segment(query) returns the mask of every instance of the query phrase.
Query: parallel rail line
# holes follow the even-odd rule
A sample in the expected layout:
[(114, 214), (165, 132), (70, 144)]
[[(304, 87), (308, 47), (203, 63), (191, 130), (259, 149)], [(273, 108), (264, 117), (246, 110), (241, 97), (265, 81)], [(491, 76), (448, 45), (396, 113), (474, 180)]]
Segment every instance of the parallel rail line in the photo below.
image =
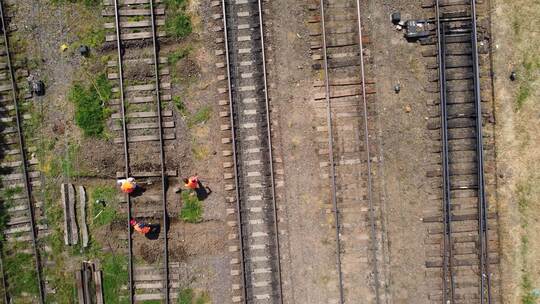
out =
[(283, 303), (279, 237), (272, 146), (272, 140), (267, 78), (262, 1), (237, 1), (221, 0), (224, 37), (225, 66), (226, 72), (233, 161), (237, 229), (239, 244), (239, 253), (241, 296), (233, 296), (233, 302), (252, 303)]
[[(489, 267), (490, 259), (488, 249), (488, 209), (485, 194), (482, 118), (482, 103), (480, 91), (480, 71), (477, 41), (476, 5), (475, 1), (469, 1), (468, 18), (460, 17), (452, 19), (452, 11), (443, 11), (439, 0), (435, 0), (436, 21), (437, 53), (440, 108), (442, 184), (443, 243), (442, 278), (442, 303), (461, 303), (467, 299), (475, 299), (482, 303), (492, 304), (491, 277)], [(478, 290), (474, 293), (474, 284), (468, 279), (474, 275), (465, 276), (456, 274), (456, 269), (465, 266), (474, 266), (472, 255), (477, 257)], [(472, 232), (475, 225), (477, 229), (476, 240), (460, 240), (459, 234), (466, 231)], [(473, 130), (472, 137), (455, 135), (462, 131)], [(474, 241), (476, 249), (472, 251), (465, 243)], [(473, 152), (471, 157), (459, 157), (459, 153)], [(462, 53), (455, 51), (460, 47), (470, 50)], [(451, 43), (455, 44), (451, 52), (448, 47)], [(467, 198), (476, 200), (476, 206), (469, 200)], [(454, 225), (460, 229), (456, 233), (453, 229)], [(460, 209), (466, 210), (456, 216)]]
[[(127, 194), (125, 198), (127, 205), (129, 259), (128, 263), (129, 283), (129, 299), (131, 303), (147, 300), (164, 299), (165, 303), (170, 303), (172, 297), (171, 293), (168, 248), (168, 237), (167, 232), (169, 223), (167, 205), (168, 172), (166, 170), (165, 147), (165, 139), (175, 138), (170, 136), (165, 136), (164, 127), (174, 127), (173, 123), (164, 123), (164, 112), (162, 108), (162, 97), (160, 90), (169, 87), (161, 83), (160, 76), (162, 72), (159, 65), (164, 61), (159, 58), (159, 50), (158, 37), (164, 36), (157, 29), (158, 25), (162, 24), (163, 19), (157, 19), (156, 12), (164, 13), (163, 8), (155, 8), (155, 0), (139, 1), (125, 0), (122, 4), (148, 5), (148, 9), (120, 9), (119, 0), (114, 0), (115, 33), (116, 37), (108, 36), (107, 41), (116, 41), (118, 60), (117, 64), (118, 72), (117, 77), (119, 84), (120, 106), (120, 117), (122, 124), (122, 142), (124, 149), (125, 165), (123, 177), (137, 177), (132, 167), (130, 156), (130, 142), (136, 143), (138, 142), (155, 141), (159, 142), (159, 169), (157, 173), (140, 174), (145, 177), (159, 177), (161, 181), (161, 188), (159, 199), (162, 204), (162, 214), (163, 220), (160, 233), (163, 239), (163, 262), (161, 280), (162, 296), (158, 297), (151, 295), (137, 295), (135, 286), (137, 277), (133, 263), (133, 245), (129, 221), (133, 216), (132, 210), (133, 206), (132, 198)], [(123, 35), (125, 35), (128, 42), (147, 39), (151, 39), (152, 58), (138, 62), (147, 62), (154, 67), (153, 85), (151, 89), (141, 87), (141, 91), (153, 91), (154, 96), (139, 96), (145, 93), (132, 94), (130, 100), (135, 103), (155, 102), (155, 112), (147, 113), (143, 112), (135, 113), (134, 117), (150, 117), (155, 122), (141, 124), (137, 126), (127, 122), (128, 118), (126, 111), (128, 103), (124, 81), (125, 76), (123, 67), (124, 61), (124, 44)], [(134, 130), (139, 129), (148, 130), (157, 129), (158, 133), (156, 137), (144, 135), (130, 141), (129, 134), (130, 124)], [(147, 22), (138, 22), (121, 21), (122, 16), (135, 15), (147, 16), (151, 19)], [(138, 32), (122, 33), (123, 27), (132, 28), (142, 27), (149, 28), (146, 32)], [(110, 4), (111, 0), (105, 0), (106, 4)], [(149, 287), (156, 284), (148, 283)], [(150, 197), (145, 200), (152, 200)], [(154, 277), (152, 274), (147, 277)], [(151, 281), (156, 279), (147, 279)]]
[[(27, 158), (27, 148), (25, 144), (23, 126), (23, 117), (20, 109), (17, 83), (15, 71), (12, 62), (8, 34), (7, 23), (5, 17), (5, 10), (4, 1), (0, 1), (0, 9), (1, 29), (3, 36), (3, 40), (5, 51), (7, 70), (9, 76), (11, 96), (13, 104), (14, 116), (16, 123), (16, 127), (17, 139), (14, 143), (18, 144), (18, 153), (20, 157), (20, 167), (22, 172), (22, 176), (24, 191), (24, 196), (20, 198), (25, 199), (27, 206), (28, 216), (24, 216), (19, 219), (20, 223), (30, 222), (30, 231), (35, 267), (39, 296), (39, 303), (45, 303), (45, 288), (42, 273), (42, 267), (40, 254), (38, 244), (37, 225), (36, 225), (32, 191), (32, 186), (31, 175), (29, 171), (29, 162)], [(2, 273), (5, 296), (6, 303), (9, 299), (6, 281)], [(15, 179), (19, 181), (20, 177)]]
[[(377, 253), (377, 241), (376, 214), (373, 199), (370, 145), (369, 134), (367, 96), (368, 92), (364, 62), (361, 11), (360, 1), (339, 1), (325, 4), (326, 0), (320, 0), (320, 16), (322, 43), (322, 56), (324, 76), (324, 98), (326, 105), (326, 115), (328, 139), (328, 150), (330, 173), (332, 205), (335, 223), (336, 241), (336, 263), (338, 278), (339, 304), (351, 303), (358, 299), (359, 294), (352, 294), (358, 285), (353, 278), (344, 278), (342, 266), (344, 257), (342, 252), (344, 248), (343, 242), (344, 226), (357, 226), (360, 232), (362, 224), (342, 223), (347, 211), (342, 211), (340, 205), (352, 206), (350, 211), (360, 207), (361, 199), (345, 197), (342, 189), (347, 187), (344, 183), (351, 183), (356, 174), (362, 175), (359, 168), (352, 168), (355, 173), (350, 177), (345, 169), (338, 174), (337, 168), (343, 166), (366, 163), (365, 174), (367, 178), (366, 195), (367, 199), (368, 219), (371, 257), (366, 257), (371, 260), (372, 286), (372, 291), (368, 291), (373, 297), (374, 303), (381, 303), (379, 269)], [(350, 134), (339, 135), (341, 141), (349, 141), (358, 146), (352, 148), (353, 156), (349, 156), (350, 147), (337, 147), (335, 133), (340, 126), (334, 116), (339, 118), (339, 114), (334, 113), (333, 102), (340, 103), (345, 101), (349, 97), (354, 105), (352, 112), (362, 116), (363, 123), (352, 123), (352, 130), (358, 127), (363, 134), (349, 138)], [(334, 27), (331, 32), (327, 27), (327, 8), (332, 10), (336, 16), (343, 13), (347, 17), (336, 17), (330, 21)], [(356, 16), (347, 16), (348, 9), (354, 5)], [(351, 30), (346, 25), (355, 20), (355, 30)], [(341, 84), (352, 89), (342, 88), (335, 88)], [(342, 176), (341, 183), (336, 180), (338, 175)], [(329, 40), (327, 32), (331, 33), (333, 39)], [(358, 159), (351, 159), (347, 162), (347, 157), (358, 157)], [(351, 256), (347, 260), (353, 260), (359, 258)], [(348, 273), (360, 271), (348, 269)], [(361, 153), (363, 147), (366, 153)], [(350, 295), (345, 295), (347, 289)], [(340, 160), (336, 162), (338, 155)], [(347, 117), (351, 115), (341, 115)], [(356, 189), (360, 191), (365, 189)]]

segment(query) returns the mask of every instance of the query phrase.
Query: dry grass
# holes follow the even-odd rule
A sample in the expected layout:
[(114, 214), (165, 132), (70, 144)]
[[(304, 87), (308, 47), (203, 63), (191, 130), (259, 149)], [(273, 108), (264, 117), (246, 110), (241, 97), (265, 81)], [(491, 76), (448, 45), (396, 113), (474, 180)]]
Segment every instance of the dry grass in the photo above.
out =
[[(540, 2), (536, 0), (523, 0), (507, 1), (497, 0), (495, 3), (493, 31), (495, 39), (494, 64), (495, 73), (499, 76), (495, 81), (497, 116), (497, 160), (499, 173), (505, 176), (499, 180), (498, 199), (502, 256), (502, 283), (503, 303), (537, 304), (538, 299), (537, 292), (540, 286), (540, 222), (536, 219), (540, 218), (540, 144), (540, 123), (537, 116), (540, 111), (540, 57), (538, 53), (540, 46), (540, 34), (533, 20), (540, 20)], [(517, 72), (517, 81), (511, 83), (507, 77), (512, 70)]]

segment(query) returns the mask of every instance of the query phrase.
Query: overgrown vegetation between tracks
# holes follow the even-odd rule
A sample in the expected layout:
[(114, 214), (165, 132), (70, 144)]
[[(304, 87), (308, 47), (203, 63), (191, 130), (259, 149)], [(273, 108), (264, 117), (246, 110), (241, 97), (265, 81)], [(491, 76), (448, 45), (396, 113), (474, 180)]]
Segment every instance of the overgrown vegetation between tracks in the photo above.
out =
[(69, 95), (69, 100), (75, 104), (75, 122), (82, 130), (85, 136), (94, 137), (103, 137), (105, 134), (105, 123), (111, 112), (106, 106), (108, 102), (112, 97), (112, 86), (107, 79), (105, 74), (101, 74), (95, 79), (91, 79), (91, 84), (86, 86), (80, 83), (76, 83), (70, 90)]
[(190, 223), (197, 223), (202, 221), (203, 209), (202, 204), (197, 197), (194, 192), (190, 191), (182, 191), (181, 198), (182, 196), (182, 203), (183, 203), (180, 215), (180, 218), (184, 221)]
[(206, 304), (210, 303), (210, 298), (208, 294), (209, 293), (203, 292), (198, 293), (191, 288), (187, 288), (180, 291), (178, 299), (178, 304)]
[(188, 4), (188, 0), (166, 0), (165, 2), (167, 10), (167, 15), (165, 23), (165, 29), (168, 35), (175, 38), (184, 38), (191, 34), (193, 30), (191, 18), (187, 11)]

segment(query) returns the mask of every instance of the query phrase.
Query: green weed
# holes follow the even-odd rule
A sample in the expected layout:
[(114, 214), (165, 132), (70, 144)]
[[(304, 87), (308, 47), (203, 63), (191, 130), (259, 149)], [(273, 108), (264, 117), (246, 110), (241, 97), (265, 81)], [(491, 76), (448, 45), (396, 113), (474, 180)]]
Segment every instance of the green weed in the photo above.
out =
[(188, 2), (188, 0), (166, 0), (164, 1), (167, 8), (168, 9), (186, 9)]
[(120, 297), (122, 296), (126, 296), (126, 292), (121, 288), (128, 280), (128, 272), (126, 268), (127, 262), (127, 258), (123, 255), (106, 254), (102, 260), (102, 262), (104, 298), (106, 303), (121, 304), (129, 302), (127, 297)]
[(203, 160), (207, 158), (209, 154), (209, 150), (206, 146), (202, 145), (197, 145), (199, 144), (194, 143), (191, 149), (192, 152), (195, 159), (201, 161), (199, 160)]
[(165, 29), (168, 35), (177, 38), (184, 38), (191, 34), (193, 30), (191, 21), (191, 17), (186, 13), (187, 5), (187, 0), (166, 0), (165, 2), (167, 9), (167, 17), (165, 23)]
[(38, 294), (39, 290), (34, 263), (33, 255), (29, 253), (17, 252), (12, 254), (6, 255), (4, 259), (4, 269), (9, 285), (8, 289), (10, 294), (16, 296), (20, 295), (24, 292), (34, 295)]
[(94, 7), (98, 5), (101, 5), (102, 1), (100, 0), (50, 0), (51, 3), (54, 4), (58, 5), (70, 3), (80, 3), (85, 5), (86, 6), (90, 7)]
[[(109, 224), (118, 216), (116, 211), (117, 195), (118, 191), (113, 187), (109, 186), (95, 187), (91, 193), (92, 217), (93, 215), (92, 224), (97, 227)], [(105, 201), (105, 206), (100, 203), (95, 203), (98, 201)]]
[(195, 291), (190, 288), (186, 288), (182, 290), (181, 289), (178, 300), (178, 304), (207, 304), (211, 302), (210, 297), (207, 292), (203, 292), (198, 295), (196, 295)]
[(202, 215), (203, 211), (202, 208), (202, 204), (194, 193), (193, 191), (182, 191), (182, 199), (183, 205), (182, 209), (180, 213), (180, 218), (184, 221), (190, 223), (197, 223), (202, 221)]
[(87, 31), (81, 34), (80, 36), (80, 40), (81, 44), (86, 45), (92, 48), (97, 48), (101, 46), (105, 41), (105, 29), (100, 27), (96, 28), (92, 27)]
[(178, 303), (181, 304), (191, 304), (193, 303), (194, 293), (192, 289), (188, 288), (180, 291), (180, 293)]
[(112, 87), (104, 74), (100, 74), (97, 78), (90, 86), (85, 87), (80, 84), (76, 84), (70, 89), (69, 96), (69, 100), (75, 104), (75, 123), (82, 129), (85, 136), (94, 137), (104, 137), (105, 123), (111, 111), (104, 106), (112, 98)]
[(212, 108), (209, 106), (204, 106), (200, 108), (192, 115), (192, 116), (189, 121), (188, 124), (190, 127), (195, 125), (202, 124), (206, 123), (210, 118), (212, 113)]
[(166, 19), (165, 24), (165, 29), (168, 35), (177, 38), (184, 38), (191, 34), (193, 29), (192, 28), (191, 19), (188, 15), (183, 12), (179, 12), (173, 16)]
[(173, 66), (180, 60), (188, 56), (192, 49), (190, 47), (186, 47), (172, 53), (168, 54), (168, 62)]
[(173, 98), (173, 102), (175, 106), (178, 110), (180, 114), (181, 114), (183, 118), (187, 117), (190, 114), (184, 102), (183, 101), (180, 96), (174, 96)]

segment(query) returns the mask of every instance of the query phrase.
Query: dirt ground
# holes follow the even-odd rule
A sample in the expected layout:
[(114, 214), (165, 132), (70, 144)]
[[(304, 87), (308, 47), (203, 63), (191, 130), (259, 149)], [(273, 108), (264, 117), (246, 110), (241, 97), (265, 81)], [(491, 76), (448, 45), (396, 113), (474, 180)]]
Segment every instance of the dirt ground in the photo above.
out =
[(305, 24), (308, 17), (309, 0), (301, 2), (279, 0), (271, 3), (268, 7), (272, 13), (267, 19), (271, 24), (271, 37), (267, 40), (273, 51), (269, 77), (271, 102), (274, 109), (272, 113), (273, 119), (279, 122), (279, 135), (283, 154), (285, 194), (279, 204), (285, 215), (287, 231), (287, 260), (284, 266), (284, 295), (286, 303), (327, 303), (334, 295), (335, 291), (329, 292), (332, 287), (328, 283), (334, 277), (336, 272), (333, 242), (327, 228), (327, 221), (323, 209), (323, 196), (320, 192), (321, 184), (318, 165), (316, 124), (314, 114), (314, 106), (310, 92), (316, 75), (312, 70), (309, 43), (310, 39)]
[[(376, 100), (378, 133), (377, 138), (379, 149), (378, 175), (376, 179), (383, 202), (388, 242), (388, 267), (390, 279), (388, 289), (392, 303), (428, 303), (427, 295), (429, 286), (424, 273), (425, 269), (426, 253), (423, 246), (426, 230), (421, 220), (423, 210), (428, 207), (430, 186), (426, 173), (432, 156), (428, 152), (430, 140), (427, 136), (426, 119), (429, 115), (426, 103), (428, 99), (423, 88), (428, 82), (419, 45), (414, 43), (407, 43), (402, 32), (396, 30), (390, 21), (390, 15), (394, 12), (400, 11), (402, 20), (414, 18), (422, 18), (426, 12), (420, 8), (419, 4), (408, 1), (371, 1), (364, 21), (372, 42), (368, 47), (374, 61), (371, 67), (377, 89)], [(397, 95), (393, 87), (399, 83), (401, 89)]]
[[(539, 227), (540, 206), (539, 143), (540, 125), (539, 121), (540, 105), (538, 101), (540, 97), (540, 58), (538, 54), (540, 43), (540, 34), (531, 21), (540, 19), (540, 7), (537, 1), (520, 0), (511, 2), (495, 0), (492, 4), (493, 8), (492, 24), (493, 32), (493, 60), (496, 104), (495, 108), (496, 124), (498, 186), (497, 199), (501, 228), (500, 238), (502, 250), (501, 266), (503, 295), (503, 303), (538, 303), (540, 292), (540, 271), (539, 266), (540, 254)], [(513, 82), (508, 78), (513, 70), (517, 73), (517, 80)]]

